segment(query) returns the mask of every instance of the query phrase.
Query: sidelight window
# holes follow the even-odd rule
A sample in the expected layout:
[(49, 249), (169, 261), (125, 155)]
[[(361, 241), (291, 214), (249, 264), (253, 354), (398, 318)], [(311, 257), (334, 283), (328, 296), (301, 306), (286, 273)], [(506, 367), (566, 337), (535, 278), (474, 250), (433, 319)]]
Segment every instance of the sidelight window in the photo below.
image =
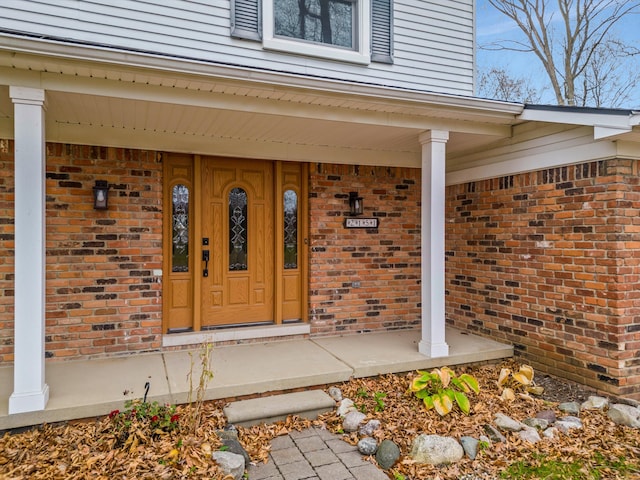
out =
[(298, 200), (297, 193), (291, 189), (284, 192), (284, 269), (294, 269), (298, 268)]
[(248, 240), (248, 224), (247, 217), (248, 211), (247, 207), (248, 203), (246, 191), (241, 188), (233, 188), (229, 194), (229, 270), (234, 271), (248, 270), (248, 250), (247, 246)]
[(173, 187), (172, 192), (172, 272), (189, 272), (189, 188), (182, 184), (178, 184)]

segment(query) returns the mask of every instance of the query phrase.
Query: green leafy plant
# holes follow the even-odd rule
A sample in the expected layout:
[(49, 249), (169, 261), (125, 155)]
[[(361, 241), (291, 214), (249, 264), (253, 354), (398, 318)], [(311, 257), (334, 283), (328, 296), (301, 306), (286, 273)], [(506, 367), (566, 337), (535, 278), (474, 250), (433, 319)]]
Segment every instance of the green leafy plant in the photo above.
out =
[(517, 394), (521, 397), (527, 399), (531, 399), (530, 394), (540, 395), (544, 391), (543, 387), (536, 386), (534, 380), (534, 368), (528, 365), (521, 365), (518, 371), (514, 372), (508, 368), (502, 368), (500, 372), (497, 384), (501, 390), (500, 395), (501, 400), (510, 401), (515, 399)]
[(442, 417), (452, 411), (455, 402), (463, 413), (469, 414), (470, 410), (470, 402), (467, 396), (469, 392), (479, 393), (479, 386), (477, 380), (470, 374), (463, 374), (458, 377), (453, 370), (447, 367), (443, 367), (439, 369), (435, 369), (430, 372), (422, 371), (418, 371), (419, 376), (415, 377), (411, 382), (410, 389), (417, 398), (421, 399), (427, 409), (435, 409)]
[[(362, 387), (357, 390), (357, 391), (355, 395), (357, 398), (365, 399), (369, 398), (369, 394), (368, 394), (367, 390)], [(366, 411), (366, 405), (363, 401), (363, 403), (358, 403), (354, 402), (354, 405), (359, 412), (365, 413)]]
[(180, 428), (180, 416), (176, 410), (176, 406), (167, 404), (162, 405), (157, 402), (147, 402), (140, 399), (134, 400), (126, 400), (124, 411), (116, 410), (111, 411), (109, 415), (109, 428), (113, 430), (116, 434), (119, 442), (128, 445), (137, 446), (140, 440), (146, 438), (148, 434), (155, 435), (163, 435)]
[[(387, 394), (383, 392), (375, 392), (373, 395), (373, 399), (375, 403), (374, 410), (375, 412), (379, 412), (383, 411), (385, 407), (384, 398), (386, 398)], [(367, 399), (371, 398), (369, 392), (365, 389), (361, 387), (357, 391), (355, 395), (357, 398)], [(366, 403), (354, 403), (355, 407), (361, 412), (365, 414), (367, 406)]]
[(385, 406), (384, 400), (383, 399), (387, 397), (386, 393), (382, 392), (377, 392), (375, 393), (374, 394), (374, 399), (376, 403), (376, 405), (374, 409), (376, 412), (380, 412), (384, 410)]

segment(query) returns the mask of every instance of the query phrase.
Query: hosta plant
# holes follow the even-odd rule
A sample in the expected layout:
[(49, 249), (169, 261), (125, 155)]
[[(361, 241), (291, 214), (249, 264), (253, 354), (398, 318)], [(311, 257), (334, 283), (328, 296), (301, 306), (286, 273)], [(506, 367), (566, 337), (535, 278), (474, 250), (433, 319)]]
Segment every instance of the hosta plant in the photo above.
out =
[(467, 394), (471, 392), (479, 393), (479, 388), (478, 381), (470, 374), (463, 374), (457, 377), (453, 370), (447, 367), (443, 367), (439, 369), (435, 369), (430, 372), (422, 371), (418, 371), (419, 375), (412, 380), (410, 388), (417, 398), (421, 399), (427, 409), (435, 409), (437, 413), (443, 416), (449, 414), (456, 403), (463, 413), (469, 414), (471, 406)]
[(502, 400), (511, 401), (516, 398), (516, 394), (521, 397), (527, 399), (531, 399), (530, 394), (539, 395), (544, 391), (543, 387), (536, 386), (534, 380), (534, 368), (528, 365), (522, 365), (516, 373), (508, 368), (502, 368), (500, 372), (497, 384), (501, 390), (500, 397)]

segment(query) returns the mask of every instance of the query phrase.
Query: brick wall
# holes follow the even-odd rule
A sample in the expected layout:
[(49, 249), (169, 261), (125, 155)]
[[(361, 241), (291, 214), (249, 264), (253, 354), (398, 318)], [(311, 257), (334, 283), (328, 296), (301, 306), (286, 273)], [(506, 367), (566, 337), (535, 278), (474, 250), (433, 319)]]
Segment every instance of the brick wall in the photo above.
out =
[(14, 289), (14, 256), (13, 252), (14, 244), (14, 187), (13, 142), (0, 139), (0, 363), (9, 361), (13, 362), (13, 333)]
[[(159, 349), (161, 337), (161, 285), (153, 270), (162, 268), (162, 212), (161, 208), (162, 168), (159, 157), (155, 152), (99, 147), (47, 144), (46, 205), (47, 226), (46, 343), (46, 358), (71, 358)], [(0, 156), (0, 291), (2, 298), (0, 305), (0, 362), (13, 361), (13, 143), (6, 142)], [(109, 195), (109, 211), (94, 210), (92, 189), (97, 179), (107, 180), (111, 188)]]
[(447, 254), (446, 259), (447, 321), (454, 326), (513, 344), (518, 355), (539, 368), (616, 394), (640, 397), (640, 258), (640, 193), (637, 162), (612, 160), (565, 167), (453, 186), (447, 188)]
[[(310, 178), (310, 310), (311, 333), (316, 336), (333, 334), (378, 331), (417, 327), (420, 323), (420, 169), (329, 165), (311, 165)], [(349, 210), (348, 199), (349, 191), (357, 191), (364, 200), (364, 217), (378, 217), (380, 222), (378, 229), (344, 229), (343, 222)]]

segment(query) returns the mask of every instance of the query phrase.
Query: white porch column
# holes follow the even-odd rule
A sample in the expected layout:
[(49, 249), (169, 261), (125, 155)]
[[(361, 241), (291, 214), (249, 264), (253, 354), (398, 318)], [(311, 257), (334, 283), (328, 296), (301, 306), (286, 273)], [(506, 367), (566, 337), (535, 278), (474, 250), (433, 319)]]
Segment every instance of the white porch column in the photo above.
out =
[(45, 91), (41, 89), (10, 86), (10, 96), (14, 104), (15, 150), (15, 269), (14, 358), (14, 390), (9, 400), (9, 414), (44, 410), (49, 396), (49, 389), (45, 381), (45, 162), (44, 107)]
[(422, 148), (421, 243), (421, 254), (422, 312), (422, 336), (419, 346), (419, 352), (431, 358), (447, 356), (450, 350), (445, 340), (445, 180), (445, 157), (446, 145), (449, 135), (448, 131), (433, 130), (422, 133), (419, 138)]

